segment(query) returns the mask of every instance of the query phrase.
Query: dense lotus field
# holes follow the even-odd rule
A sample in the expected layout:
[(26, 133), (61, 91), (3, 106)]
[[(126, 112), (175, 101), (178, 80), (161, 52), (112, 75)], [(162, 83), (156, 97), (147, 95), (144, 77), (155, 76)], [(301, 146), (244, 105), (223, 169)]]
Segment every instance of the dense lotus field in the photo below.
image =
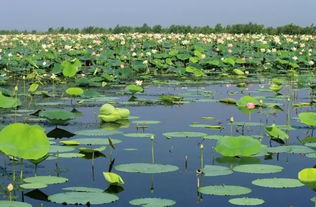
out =
[(87, 206), (144, 206), (148, 207), (183, 206), (302, 206), (313, 206), (316, 187), (316, 139), (315, 134), (316, 120), (315, 37), (306, 35), (288, 36), (213, 34), (209, 35), (153, 34), (85, 35), (64, 35), (0, 35), (0, 207), (13, 207)]

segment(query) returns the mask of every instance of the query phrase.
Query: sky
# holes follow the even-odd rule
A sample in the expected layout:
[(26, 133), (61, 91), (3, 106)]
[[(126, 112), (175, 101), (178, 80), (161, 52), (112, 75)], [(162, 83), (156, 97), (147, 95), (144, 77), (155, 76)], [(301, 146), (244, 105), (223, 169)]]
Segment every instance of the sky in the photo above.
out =
[(108, 27), (113, 27), (117, 25), (140, 26), (145, 23), (152, 26), (159, 24), (163, 26), (169, 26), (173, 24), (197, 26), (202, 26), (206, 25), (213, 26), (219, 23), (223, 25), (254, 23), (263, 24), (267, 26), (279, 26), (292, 23), (302, 26), (308, 26), (312, 24), (316, 24), (316, 0), (154, 0), (65, 0), (0, 0), (0, 30), (6, 29), (33, 30), (45, 31), (50, 27), (56, 28), (63, 26), (69, 28), (81, 28), (89, 26)]

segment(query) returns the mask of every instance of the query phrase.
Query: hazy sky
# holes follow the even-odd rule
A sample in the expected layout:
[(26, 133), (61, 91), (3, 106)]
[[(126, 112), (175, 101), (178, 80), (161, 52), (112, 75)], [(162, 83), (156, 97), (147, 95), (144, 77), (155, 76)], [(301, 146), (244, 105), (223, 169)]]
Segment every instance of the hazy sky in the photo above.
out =
[(304, 26), (308, 26), (312, 24), (316, 24), (316, 0), (113, 0), (7, 0), (0, 0), (0, 29), (27, 29), (46, 30), (50, 27), (63, 27), (80, 28), (89, 26), (112, 27), (118, 24), (123, 25), (138, 26), (144, 23), (151, 25), (159, 24), (163, 26), (169, 26), (173, 24), (190, 25), (195, 26), (208, 25), (213, 26), (218, 23), (225, 25), (230, 24), (253, 22), (270, 26), (278, 26), (292, 23)]

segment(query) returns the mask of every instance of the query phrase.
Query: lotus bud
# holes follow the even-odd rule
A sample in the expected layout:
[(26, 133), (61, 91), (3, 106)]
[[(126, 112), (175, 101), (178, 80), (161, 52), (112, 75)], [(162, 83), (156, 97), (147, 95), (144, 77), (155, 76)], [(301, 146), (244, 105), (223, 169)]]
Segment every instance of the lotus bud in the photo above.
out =
[(204, 149), (204, 145), (202, 144), (200, 144), (200, 149), (203, 150)]
[(150, 137), (150, 141), (151, 139), (152, 141), (155, 139), (154, 135), (151, 135)]
[(18, 86), (16, 85), (14, 89), (16, 91), (18, 91)]
[(234, 121), (234, 117), (230, 117), (230, 122), (233, 123)]
[(10, 192), (13, 191), (14, 187), (11, 183), (7, 186), (7, 190)]

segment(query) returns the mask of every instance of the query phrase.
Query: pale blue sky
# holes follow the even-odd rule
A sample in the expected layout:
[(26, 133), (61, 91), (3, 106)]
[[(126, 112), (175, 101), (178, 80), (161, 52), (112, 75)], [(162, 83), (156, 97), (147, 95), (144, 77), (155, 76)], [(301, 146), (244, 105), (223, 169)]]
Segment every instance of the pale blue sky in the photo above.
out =
[(80, 28), (88, 26), (112, 27), (118, 24), (121, 25), (138, 26), (144, 23), (151, 25), (159, 24), (163, 26), (169, 26), (174, 24), (198, 26), (207, 25), (213, 26), (218, 23), (225, 25), (230, 24), (253, 22), (270, 26), (278, 26), (292, 23), (304, 26), (308, 26), (312, 24), (316, 24), (316, 0), (154, 0), (65, 0), (0, 0), (0, 29), (27, 29), (46, 30), (50, 27), (63, 27)]

